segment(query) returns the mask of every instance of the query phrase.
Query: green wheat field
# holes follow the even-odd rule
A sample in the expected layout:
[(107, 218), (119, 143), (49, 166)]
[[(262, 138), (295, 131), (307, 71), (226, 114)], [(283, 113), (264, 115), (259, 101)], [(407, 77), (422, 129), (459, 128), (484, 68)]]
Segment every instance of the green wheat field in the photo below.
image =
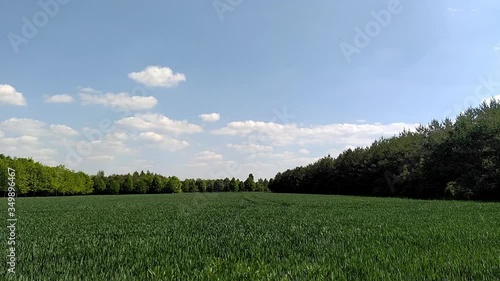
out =
[[(17, 198), (16, 251), (17, 255), (16, 274), (7, 274), (7, 227), (1, 227), (0, 236), (5, 238), (3, 244), (4, 261), (0, 273), (0, 279), (17, 280), (284, 280), (500, 280), (500, 205), (496, 203), (409, 200), (403, 199), (261, 193), (197, 193), (193, 194), (97, 196), (35, 198)], [(0, 204), (5, 210), (5, 225), (7, 225), (7, 199), (1, 198)]]

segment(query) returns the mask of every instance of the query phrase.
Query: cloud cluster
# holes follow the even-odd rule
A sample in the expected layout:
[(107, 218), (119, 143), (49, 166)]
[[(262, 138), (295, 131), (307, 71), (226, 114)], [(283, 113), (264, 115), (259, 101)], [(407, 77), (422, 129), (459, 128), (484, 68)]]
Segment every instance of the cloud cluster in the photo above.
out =
[(201, 161), (215, 161), (219, 160), (219, 161), (223, 159), (223, 156), (220, 154), (210, 151), (201, 151), (203, 152), (196, 153), (195, 157), (196, 161), (200, 162)]
[(58, 154), (57, 150), (57, 146), (51, 146), (47, 138), (58, 138), (70, 135), (74, 135), (76, 131), (68, 126), (53, 124), (48, 126), (42, 121), (26, 118), (11, 118), (0, 122), (0, 153), (18, 157), (28, 157), (48, 165), (57, 165), (61, 163), (56, 160)]
[(171, 119), (161, 114), (149, 113), (145, 113), (143, 114), (136, 114), (135, 116), (123, 118), (114, 122), (118, 125), (128, 128), (143, 131), (158, 131), (167, 132), (178, 135), (179, 134), (186, 134), (199, 133), (204, 130), (198, 125), (190, 123), (185, 120), (180, 121)]
[(49, 126), (50, 129), (53, 134), (61, 136), (75, 136), (79, 135), (79, 132), (68, 126), (64, 125), (59, 125), (53, 124)]
[(160, 134), (153, 132), (143, 132), (138, 135), (137, 139), (140, 140), (145, 141), (151, 145), (151, 148), (157, 148), (168, 151), (172, 152), (180, 150), (185, 148), (189, 146), (188, 142), (184, 140), (179, 140), (164, 134)]
[(59, 95), (45, 96), (44, 101), (46, 103), (71, 103), (75, 100), (74, 99), (71, 95), (64, 94)]
[(84, 92), (79, 94), (82, 105), (100, 105), (122, 111), (128, 111), (126, 110), (134, 111), (145, 110), (153, 108), (158, 102), (156, 98), (152, 96), (131, 96), (127, 93), (123, 92), (119, 93), (93, 94)]
[(0, 127), (3, 131), (8, 132), (12, 134), (23, 135), (40, 136), (46, 134), (46, 124), (41, 121), (28, 118), (11, 118), (4, 121), (0, 122)]
[(186, 81), (186, 76), (181, 73), (174, 73), (172, 69), (168, 67), (152, 66), (148, 66), (143, 70), (139, 72), (133, 72), (127, 75), (129, 78), (141, 84), (152, 87), (163, 87), (170, 88), (175, 87), (181, 82)]
[(203, 122), (215, 122), (220, 120), (220, 114), (218, 113), (212, 113), (208, 114), (203, 114), (199, 115)]
[(282, 124), (271, 122), (249, 121), (243, 121), (241, 122), (230, 122), (223, 128), (212, 131), (213, 134), (218, 135), (238, 136), (246, 138), (252, 138), (256, 141), (267, 145), (276, 146), (318, 144), (349, 144), (359, 146), (365, 146), (382, 136), (390, 136), (395, 135), (404, 129), (412, 129), (418, 126), (418, 124), (399, 123), (383, 124), (339, 124), (319, 125), (307, 127), (301, 127), (296, 124)]
[[(329, 152), (339, 153), (343, 147), (366, 146), (382, 136), (391, 136), (397, 134), (404, 129), (412, 129), (419, 125), (407, 123), (371, 124), (364, 120), (358, 120), (353, 124), (334, 124), (305, 126), (292, 123), (282, 124), (274, 122), (249, 121), (238, 121), (230, 122), (202, 135), (201, 138), (209, 139), (209, 134), (217, 136), (220, 142), (201, 151), (190, 144), (198, 142), (196, 134), (204, 133), (202, 123), (214, 123), (221, 120), (220, 114), (215, 112), (198, 115), (200, 125), (184, 120), (171, 119), (163, 114), (149, 111), (158, 104), (158, 100), (153, 96), (124, 92), (114, 93), (104, 92), (87, 87), (78, 89), (78, 94), (72, 95), (63, 94), (44, 97), (44, 102), (69, 104), (78, 99), (81, 105), (99, 105), (104, 107), (127, 112), (111, 122), (113, 128), (105, 132), (101, 130), (87, 127), (77, 130), (65, 124), (47, 124), (38, 120), (26, 118), (11, 118), (0, 122), (0, 152), (22, 157), (30, 157), (49, 165), (64, 163), (68, 148), (78, 150), (83, 161), (80, 168), (105, 169), (112, 168), (111, 172), (124, 171), (129, 172), (146, 167), (152, 168), (155, 163), (149, 159), (143, 159), (143, 153), (160, 151), (175, 152), (185, 149), (190, 157), (183, 162), (192, 169), (179, 170), (180, 174), (188, 172), (211, 178), (223, 176), (244, 178), (250, 173), (268, 177), (277, 171), (309, 164), (319, 159), (313, 152), (318, 150), (315, 145), (321, 146), (325, 153)], [(183, 73), (175, 73), (170, 67), (148, 66), (143, 71), (130, 73), (127, 77), (145, 86), (172, 88), (187, 80)], [(10, 85), (0, 84), (0, 104), (18, 105), (26, 105), (25, 97)]]
[(18, 92), (17, 92), (15, 88), (9, 85), (5, 84), (0, 84), (0, 105), (4, 104), (9, 105), (21, 106), (25, 106), (28, 104), (27, 103), (22, 93)]
[(271, 152), (273, 151), (273, 147), (271, 146), (255, 144), (256, 143), (246, 143), (244, 144), (227, 144), (226, 147), (236, 150), (240, 152), (248, 153), (249, 152)]

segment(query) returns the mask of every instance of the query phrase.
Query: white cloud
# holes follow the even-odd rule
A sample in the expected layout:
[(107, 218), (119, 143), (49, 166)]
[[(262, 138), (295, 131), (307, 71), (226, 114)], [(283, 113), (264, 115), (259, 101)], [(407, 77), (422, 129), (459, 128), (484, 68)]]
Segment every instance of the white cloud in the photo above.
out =
[(209, 161), (222, 160), (223, 158), (223, 156), (214, 152), (210, 151), (203, 151), (201, 152), (200, 152), (195, 155), (195, 159), (198, 161)]
[(160, 134), (158, 134), (154, 132), (144, 132), (146, 133), (142, 133), (139, 135), (139, 139), (144, 140), (152, 141), (157, 142), (159, 142), (163, 140), (164, 138), (164, 136)]
[(168, 151), (172, 152), (180, 150), (185, 148), (189, 146), (189, 144), (187, 141), (179, 140), (173, 138), (169, 136), (160, 134), (153, 132), (147, 132), (143, 133), (140, 133), (137, 139), (153, 143), (152, 148), (157, 148)]
[(267, 162), (271, 162), (275, 165), (288, 168), (292, 168), (298, 166), (302, 166), (310, 164), (315, 162), (321, 158), (319, 157), (314, 157), (298, 156), (292, 152), (286, 151), (279, 153), (266, 153), (268, 152), (259, 153), (256, 155), (258, 158), (267, 159), (266, 163)]
[(112, 140), (125, 141), (129, 139), (129, 137), (127, 133), (123, 132), (115, 132), (113, 133), (108, 135), (108, 137)]
[(321, 125), (306, 127), (300, 127), (296, 124), (281, 124), (270, 122), (242, 121), (244, 122), (232, 122), (220, 129), (211, 132), (215, 135), (222, 135), (238, 136), (247, 138), (253, 143), (260, 143), (273, 146), (284, 146), (294, 144), (298, 145), (313, 144), (348, 144), (358, 146), (370, 145), (374, 140), (378, 139), (382, 136), (392, 136), (397, 134), (404, 129), (414, 129), (418, 124), (397, 123), (385, 124), (339, 124)]
[(26, 106), (27, 104), (25, 99), (22, 93), (18, 92), (17, 92), (15, 88), (9, 85), (5, 84), (0, 84), (0, 105), (3, 104), (13, 105), (18, 106)]
[(496, 52), (500, 52), (500, 43), (498, 44), (494, 47), (494, 49)]
[[(81, 147), (83, 151), (86, 151), (85, 155), (80, 155), (86, 159), (90, 157), (106, 155), (110, 156), (121, 155), (132, 155), (138, 151), (128, 146), (123, 140), (117, 139), (115, 134), (107, 134), (97, 140), (93, 140), (67, 141), (67, 142), (70, 147), (77, 148)], [(84, 133), (90, 133), (92, 129), (90, 128), (83, 128), (82, 131)]]
[(174, 73), (172, 69), (168, 67), (152, 66), (148, 66), (143, 70), (139, 72), (133, 72), (128, 75), (129, 78), (139, 83), (147, 86), (156, 87), (166, 87), (168, 88), (175, 87), (181, 82), (187, 81), (185, 75), (181, 73)]
[(300, 148), (299, 153), (303, 155), (307, 155), (311, 153), (306, 149), (301, 149)]
[(90, 87), (82, 87), (84, 88), (79, 88), (79, 91), (82, 92), (87, 93), (100, 94), (103, 92), (98, 90), (97, 90)]
[(0, 128), (7, 132), (12, 132), (27, 135), (39, 136), (45, 133), (45, 123), (37, 120), (26, 118), (10, 118), (0, 123)]
[(197, 168), (203, 167), (207, 167), (211, 166), (207, 163), (200, 162), (202, 163), (191, 163), (185, 164), (183, 165), (184, 167)]
[(33, 136), (25, 135), (23, 135), (23, 136), (15, 138), (5, 138), (2, 140), (2, 144), (4, 145), (11, 146), (21, 145), (25, 144), (34, 145), (38, 144), (38, 138)]
[(44, 101), (46, 103), (71, 103), (75, 100), (74, 99), (71, 95), (63, 94), (61, 95), (45, 96)]
[(127, 93), (124, 92), (120, 93), (93, 94), (89, 93), (81, 93), (79, 94), (82, 105), (89, 105), (93, 104), (102, 105), (102, 106), (124, 111), (130, 110), (135, 111), (141, 110), (145, 110), (153, 108), (158, 102), (156, 98), (152, 96), (131, 96)]
[(75, 136), (80, 134), (77, 131), (70, 127), (65, 125), (59, 125), (53, 124), (49, 126), (49, 127), (52, 133), (59, 135), (66, 136)]
[[(132, 159), (128, 161), (127, 160), (126, 165), (118, 166), (115, 173), (122, 174), (132, 173), (136, 171), (140, 172), (142, 170), (146, 170), (150, 169), (154, 167), (155, 162), (143, 159)], [(123, 164), (125, 163), (121, 163), (119, 164)]]
[[(195, 163), (189, 163), (182, 166), (189, 167), (191, 173), (196, 172), (196, 177), (215, 179), (228, 177), (229, 178), (233, 177), (245, 180), (251, 172), (256, 178), (268, 178), (274, 176), (279, 171), (283, 171), (287, 169), (310, 164), (318, 160), (320, 158), (310, 157), (298, 157), (294, 154), (290, 152), (285, 152), (283, 153), (264, 153), (251, 161), (229, 160), (199, 161)], [(186, 170), (178, 169), (177, 174), (186, 174)], [(194, 177), (192, 175), (187, 175), (187, 177)]]
[(218, 113), (212, 113), (208, 114), (203, 114), (199, 115), (203, 122), (215, 122), (220, 120), (220, 114)]
[(18, 137), (0, 138), (0, 153), (8, 155), (12, 157), (17, 157), (32, 158), (36, 161), (39, 161), (47, 165), (57, 165), (55, 158), (57, 155), (57, 150), (52, 148), (48, 148), (44, 147), (38, 138), (34, 136), (28, 135), (23, 135)]
[(457, 8), (451, 8), (451, 7), (447, 9), (448, 12), (452, 14), (454, 14), (459, 11)]
[(198, 133), (204, 131), (201, 127), (197, 125), (189, 123), (185, 120), (181, 121), (173, 120), (161, 114), (146, 113), (144, 114), (137, 114), (132, 117), (127, 117), (119, 120), (114, 123), (122, 126), (139, 130), (144, 131), (154, 131), (158, 130), (168, 132), (175, 134), (192, 133)]
[(85, 158), (85, 160), (89, 161), (98, 162), (104, 162), (111, 161), (115, 159), (114, 156), (104, 155), (93, 155), (95, 156), (90, 156)]
[(226, 147), (234, 149), (241, 152), (271, 152), (273, 151), (273, 147), (271, 146), (262, 145), (249, 143), (245, 143), (247, 144), (227, 144)]

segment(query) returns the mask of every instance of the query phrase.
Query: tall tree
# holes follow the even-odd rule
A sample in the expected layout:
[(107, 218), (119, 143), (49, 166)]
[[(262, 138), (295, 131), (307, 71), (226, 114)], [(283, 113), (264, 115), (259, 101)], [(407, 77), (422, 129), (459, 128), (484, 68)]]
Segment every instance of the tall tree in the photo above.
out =
[(134, 184), (133, 177), (129, 174), (127, 174), (124, 179), (121, 188), (121, 193), (126, 194), (132, 193), (134, 189)]
[(167, 192), (174, 193), (178, 193), (182, 192), (182, 182), (175, 176), (171, 176), (173, 177), (170, 177), (167, 183), (167, 188), (166, 186)]
[(248, 178), (246, 179), (244, 184), (246, 192), (247, 191), (254, 191), (255, 189), (255, 183), (253, 174), (249, 174)]

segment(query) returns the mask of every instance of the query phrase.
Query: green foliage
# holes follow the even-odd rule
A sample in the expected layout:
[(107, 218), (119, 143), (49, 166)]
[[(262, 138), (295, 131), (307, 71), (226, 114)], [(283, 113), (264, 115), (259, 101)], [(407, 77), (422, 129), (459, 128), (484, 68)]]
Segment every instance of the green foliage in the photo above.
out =
[(249, 174), (248, 178), (244, 181), (245, 191), (255, 191), (256, 187), (253, 174)]
[(182, 192), (196, 192), (197, 190), (196, 181), (193, 179), (185, 179), (182, 183)]
[(429, 199), (438, 198), (500, 200), (500, 103), (493, 101), (476, 108), (471, 108), (459, 116), (455, 122), (448, 119), (441, 122), (434, 120), (426, 126), (419, 126), (415, 132), (403, 131), (397, 136), (376, 141), (369, 147), (346, 150), (334, 160), (329, 156), (305, 167), (299, 167), (277, 174), (269, 185), (270, 190), (277, 192), (336, 194), (378, 196), (394, 196)]
[(134, 187), (134, 191), (135, 193), (142, 194), (147, 193), (148, 189), (148, 186), (146, 182), (145, 175), (143, 175), (136, 181), (134, 181), (135, 186)]
[(93, 182), (93, 188), (97, 194), (104, 194), (106, 190), (106, 184), (104, 175), (104, 171), (101, 170), (92, 178)]
[(149, 186), (149, 193), (161, 193), (163, 188), (162, 178), (161, 177), (157, 175), (153, 175), (151, 183), (151, 186)]
[(120, 190), (120, 184), (116, 179), (112, 178), (108, 178), (107, 180), (107, 184), (106, 185), (107, 189), (110, 194), (118, 194)]
[(207, 188), (207, 184), (206, 181), (205, 181), (201, 179), (197, 179), (195, 183), (196, 183), (196, 186), (199, 192), (205, 192)]
[(169, 178), (169, 179), (166, 186), (166, 191), (170, 193), (178, 193), (182, 192), (182, 182), (175, 176), (173, 176)]
[(234, 177), (230, 180), (229, 185), (229, 191), (234, 191), (232, 192), (239, 191), (239, 185), (237, 180)]
[(129, 174), (127, 174), (124, 179), (121, 187), (121, 191), (120, 193), (124, 194), (128, 194), (133, 192), (134, 188), (134, 184), (133, 177)]
[(245, 191), (245, 185), (244, 181), (240, 181), (238, 184), (238, 191)]
[(89, 176), (82, 172), (76, 172), (69, 170), (62, 165), (54, 167), (45, 166), (31, 159), (21, 158), (11, 158), (0, 154), (0, 178), (1, 190), (5, 192), (7, 180), (7, 168), (13, 168), (16, 172), (15, 182), (18, 195), (40, 196), (51, 195), (78, 194), (89, 194), (93, 192), (93, 181)]

